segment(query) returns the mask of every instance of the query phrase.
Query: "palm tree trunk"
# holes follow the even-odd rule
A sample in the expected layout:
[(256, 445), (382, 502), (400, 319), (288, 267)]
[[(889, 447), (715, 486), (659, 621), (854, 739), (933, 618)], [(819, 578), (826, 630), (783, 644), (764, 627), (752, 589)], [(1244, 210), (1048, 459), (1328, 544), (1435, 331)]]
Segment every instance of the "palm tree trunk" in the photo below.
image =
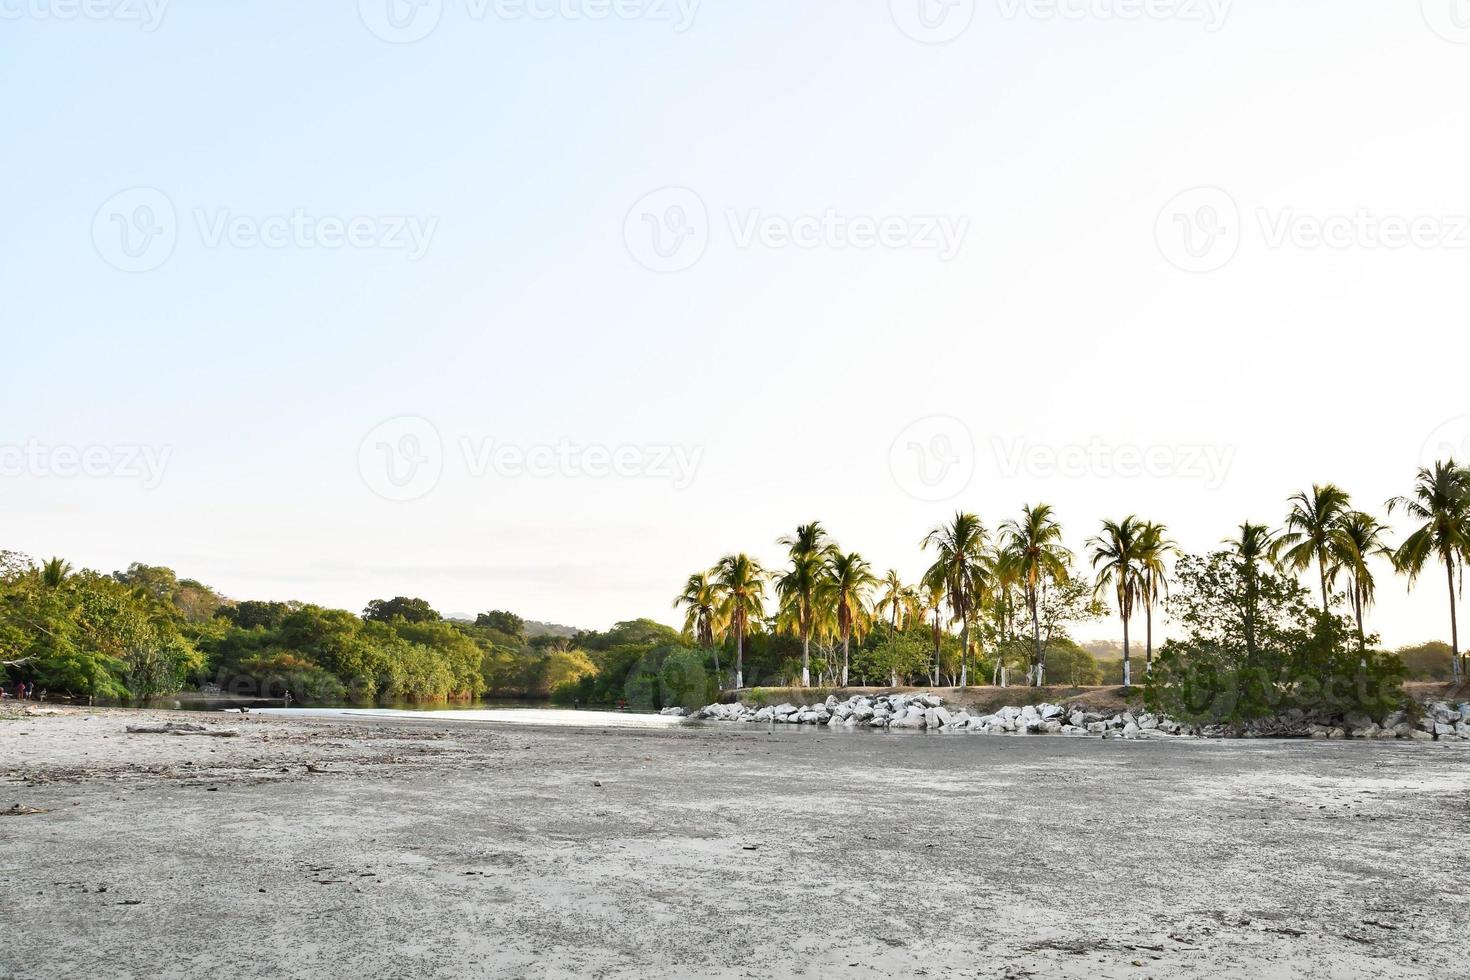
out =
[(1330, 614), (1328, 591), (1326, 575), (1325, 556), (1319, 553), (1319, 571), (1324, 615)]
[(736, 689), (741, 691), (744, 687), (743, 678), (743, 627), (737, 627), (736, 635), (737, 643)]
[(1462, 669), (1459, 650), (1456, 604), (1456, 596), (1453, 557), (1445, 556), (1449, 589), (1452, 645), (1452, 657), (1453, 679), (1457, 685), (1462, 679)]
[(1129, 618), (1126, 613), (1120, 612), (1120, 617), (1122, 621), (1124, 641), (1123, 648), (1123, 667), (1125, 692), (1131, 689), (1131, 660)]
[(1045, 674), (1045, 667), (1044, 656), (1039, 625), (1039, 612), (1037, 602), (1033, 600), (1030, 604), (1033, 623), (1033, 633), (1035, 649), (1034, 686), (1039, 687), (1044, 686)]
[(940, 623), (940, 613), (937, 605), (934, 614), (934, 624), (933, 629), (934, 653), (933, 686), (938, 687), (940, 675), (942, 648), (942, 635)]
[(849, 660), (850, 632), (843, 637), (843, 652), (842, 687), (847, 688), (849, 681)]
[(968, 610), (963, 610), (962, 615), (962, 644), (961, 671), (959, 681), (959, 689), (967, 688), (968, 678), (969, 633)]
[(1151, 673), (1152, 665), (1152, 601), (1148, 600), (1145, 605), (1146, 615), (1146, 677)]
[(717, 679), (717, 685), (720, 690), (723, 690), (723, 677), (721, 671), (719, 657), (719, 646), (713, 643), (712, 636), (707, 644), (713, 652), (716, 677)]
[(802, 684), (804, 688), (810, 687), (810, 672), (809, 668), (810, 658), (810, 631), (803, 629), (803, 636)]

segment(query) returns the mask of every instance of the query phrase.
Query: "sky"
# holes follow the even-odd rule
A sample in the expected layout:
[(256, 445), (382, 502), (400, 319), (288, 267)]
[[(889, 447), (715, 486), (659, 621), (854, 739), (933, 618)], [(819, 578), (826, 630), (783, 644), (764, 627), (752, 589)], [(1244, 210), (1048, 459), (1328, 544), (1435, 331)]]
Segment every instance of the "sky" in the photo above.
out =
[[(528, 618), (596, 628), (641, 615), (676, 623), (670, 601), (687, 575), (738, 549), (778, 565), (778, 536), (820, 519), (843, 546), (913, 579), (926, 567), (920, 537), (956, 509), (975, 510), (992, 528), (1037, 500), (1054, 504), (1079, 555), (1102, 520), (1136, 514), (1168, 524), (1185, 550), (1208, 551), (1244, 519), (1278, 524), (1292, 492), (1332, 480), (1376, 513), (1435, 455), (1470, 452), (1465, 286), (1470, 280), (1470, 3), (1465, 0), (866, 0), (838, 5), (762, 0), (382, 0), (216, 4), (162, 0), (1, 0), (0, 329), (7, 353), (0, 395), (0, 547), (108, 571), (136, 561), (167, 565), (236, 598), (299, 599), (357, 610), (376, 597), (422, 595), (448, 614), (507, 607)], [(1371, 625), (1392, 645), (1448, 636), (1446, 588), (1435, 575), (1411, 592), (1384, 567)], [(1113, 638), (1115, 622), (1080, 626), (1081, 639)]]

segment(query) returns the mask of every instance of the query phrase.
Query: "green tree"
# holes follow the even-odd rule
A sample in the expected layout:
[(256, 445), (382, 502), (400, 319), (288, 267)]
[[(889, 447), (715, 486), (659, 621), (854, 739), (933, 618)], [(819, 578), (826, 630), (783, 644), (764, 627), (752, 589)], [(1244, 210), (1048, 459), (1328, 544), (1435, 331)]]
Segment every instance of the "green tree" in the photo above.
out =
[(1343, 514), (1333, 529), (1328, 545), (1330, 560), (1329, 579), (1334, 580), (1341, 574), (1348, 579), (1348, 594), (1356, 625), (1359, 650), (1366, 651), (1365, 613), (1375, 602), (1376, 585), (1371, 565), (1372, 559), (1385, 557), (1391, 559), (1394, 555), (1384, 539), (1389, 529), (1371, 515), (1360, 511), (1350, 511)]
[(1263, 563), (1269, 562), (1274, 536), (1269, 528), (1246, 521), (1239, 527), (1237, 537), (1223, 541), (1239, 564), (1244, 584), (1242, 628), (1248, 658), (1254, 658), (1258, 651), (1257, 632), (1259, 601), (1259, 584)]
[(1320, 485), (1314, 484), (1310, 491), (1295, 493), (1288, 501), (1291, 506), (1282, 533), (1272, 541), (1271, 559), (1282, 569), (1300, 573), (1307, 570), (1315, 563), (1318, 569), (1323, 614), (1330, 614), (1330, 553), (1332, 539), (1339, 523), (1350, 508), (1349, 494), (1332, 484)]
[(439, 620), (440, 616), (426, 600), (418, 598), (397, 597), (390, 600), (373, 600), (363, 611), (363, 619), (368, 621), (388, 623), (397, 617), (411, 623), (429, 622)]
[(991, 566), (987, 553), (987, 530), (977, 515), (958, 511), (949, 522), (930, 531), (922, 541), (921, 547), (935, 552), (936, 560), (925, 575), (925, 581), (932, 586), (943, 586), (952, 612), (952, 621), (960, 625), (961, 665), (959, 683), (960, 688), (968, 687), (968, 666), (971, 626), (989, 587)]
[(1452, 663), (1454, 680), (1459, 683), (1463, 675), (1459, 646), (1456, 606), (1456, 571), (1470, 556), (1470, 472), (1450, 460), (1436, 463), (1432, 469), (1420, 469), (1413, 494), (1392, 499), (1386, 504), (1390, 515), (1399, 510), (1420, 524), (1393, 553), (1396, 569), (1407, 576), (1411, 588), (1432, 559), (1436, 558), (1444, 565), (1449, 589)]
[(715, 645), (716, 636), (724, 632), (725, 626), (719, 615), (720, 605), (720, 596), (708, 572), (691, 574), (683, 590), (674, 602), (674, 608), (683, 608), (685, 613), (684, 632), (694, 640), (700, 648), (710, 650), (714, 657), (714, 671), (717, 678), (721, 675), (719, 663), (718, 650)]
[(836, 552), (829, 556), (827, 563), (827, 573), (819, 594), (823, 603), (833, 611), (838, 634), (844, 650), (840, 685), (846, 687), (849, 682), (851, 640), (855, 632), (862, 632), (867, 622), (869, 596), (877, 581), (870, 564), (858, 554)]
[(1142, 572), (1142, 587), (1140, 596), (1145, 613), (1146, 635), (1146, 673), (1152, 670), (1154, 649), (1153, 638), (1153, 610), (1168, 597), (1168, 563), (1178, 552), (1177, 544), (1169, 538), (1167, 526), (1147, 521), (1143, 526), (1139, 547), (1139, 561)]
[(1123, 685), (1126, 691), (1131, 687), (1131, 655), (1129, 626), (1136, 604), (1145, 591), (1145, 574), (1142, 561), (1143, 555), (1144, 524), (1135, 517), (1129, 516), (1120, 522), (1104, 521), (1102, 534), (1088, 541), (1096, 577), (1095, 595), (1112, 590), (1123, 631)]
[(1002, 548), (1009, 553), (1019, 576), (1027, 608), (1031, 614), (1035, 654), (1032, 666), (1033, 675), (1031, 683), (1038, 688), (1045, 685), (1045, 657), (1040, 628), (1040, 606), (1048, 584), (1069, 582), (1072, 554), (1062, 543), (1062, 531), (1051, 506), (1044, 503), (1025, 507), (1019, 520), (1007, 521), (1001, 528)]
[(767, 574), (758, 562), (745, 553), (725, 556), (710, 572), (719, 602), (719, 616), (729, 627), (734, 636), (736, 645), (736, 673), (735, 686), (737, 690), (744, 688), (744, 646), (747, 633), (752, 623), (763, 618)]
[(781, 538), (777, 543), (787, 548), (790, 568), (776, 579), (775, 585), (779, 606), (778, 621), (799, 637), (802, 645), (801, 686), (810, 687), (810, 644), (819, 619), (817, 601), (829, 571), (829, 562), (838, 550), (819, 521), (797, 527), (795, 534)]

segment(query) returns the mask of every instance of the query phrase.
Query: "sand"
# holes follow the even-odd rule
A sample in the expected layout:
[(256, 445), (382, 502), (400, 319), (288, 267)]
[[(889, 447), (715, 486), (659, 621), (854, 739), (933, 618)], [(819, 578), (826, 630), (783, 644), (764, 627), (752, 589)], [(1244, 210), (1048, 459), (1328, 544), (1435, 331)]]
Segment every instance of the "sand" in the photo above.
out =
[[(1470, 744), (1154, 741), (770, 731), (756, 726), (663, 729), (542, 729), (428, 719), (297, 719), (72, 709), (16, 718), (14, 705), (0, 712), (0, 812), (16, 805), (45, 812), (0, 817), (0, 977), (880, 977), (1408, 977), (1465, 975), (1470, 927)], [(126, 725), (196, 722), (237, 736), (126, 734)]]

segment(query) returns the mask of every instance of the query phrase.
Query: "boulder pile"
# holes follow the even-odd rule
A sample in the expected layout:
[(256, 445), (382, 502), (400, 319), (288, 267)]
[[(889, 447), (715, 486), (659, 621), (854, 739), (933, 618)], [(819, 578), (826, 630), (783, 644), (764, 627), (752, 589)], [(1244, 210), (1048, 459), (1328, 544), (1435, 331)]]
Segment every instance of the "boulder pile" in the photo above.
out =
[(1249, 722), (1239, 730), (1227, 725), (1193, 726), (1140, 711), (1103, 712), (1054, 704), (1002, 708), (992, 714), (972, 714), (967, 708), (947, 709), (941, 697), (931, 694), (894, 694), (874, 696), (855, 695), (842, 702), (835, 695), (812, 705), (784, 704), (760, 707), (738, 703), (715, 704), (690, 712), (682, 708), (666, 708), (661, 714), (706, 721), (826, 726), (949, 733), (1010, 734), (1141, 738), (1174, 736), (1455, 740), (1470, 740), (1470, 703), (1456, 707), (1440, 701), (1423, 706), (1416, 718), (1401, 710), (1379, 721), (1355, 715), (1334, 723), (1294, 709), (1278, 717)]

